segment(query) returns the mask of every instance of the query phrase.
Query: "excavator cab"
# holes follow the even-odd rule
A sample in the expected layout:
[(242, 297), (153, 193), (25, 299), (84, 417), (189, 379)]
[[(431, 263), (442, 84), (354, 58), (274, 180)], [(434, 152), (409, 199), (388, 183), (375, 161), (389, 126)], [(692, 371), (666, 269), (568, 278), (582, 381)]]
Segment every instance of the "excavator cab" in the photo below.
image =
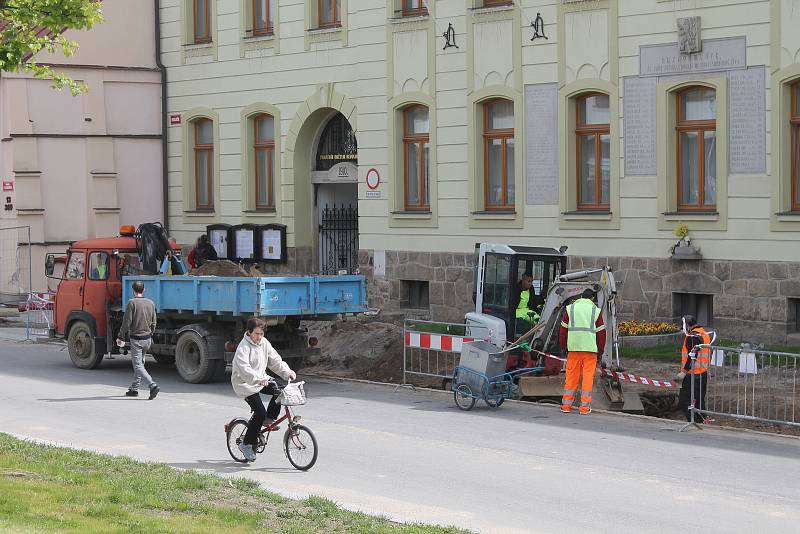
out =
[(498, 346), (514, 340), (531, 328), (531, 322), (516, 318), (516, 311), (520, 298), (522, 277), (527, 274), (532, 277), (529, 307), (539, 313), (543, 309), (548, 292), (558, 278), (566, 272), (566, 246), (559, 250), (543, 247), (531, 247), (490, 244), (475, 244), (475, 263), (473, 277), (473, 301), (475, 305), (474, 314), (467, 315), (467, 323), (470, 324), (470, 315), (475, 316), (488, 316), (495, 319), (488, 319)]

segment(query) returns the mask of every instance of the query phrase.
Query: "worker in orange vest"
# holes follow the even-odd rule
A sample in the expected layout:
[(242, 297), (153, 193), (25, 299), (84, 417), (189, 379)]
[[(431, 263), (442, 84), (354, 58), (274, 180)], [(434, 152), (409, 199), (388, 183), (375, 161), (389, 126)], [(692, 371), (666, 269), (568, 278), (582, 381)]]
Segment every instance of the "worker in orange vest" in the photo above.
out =
[(567, 354), (565, 387), (563, 393), (561, 411), (570, 414), (578, 385), (581, 390), (579, 413), (586, 416), (591, 412), (592, 392), (598, 358), (603, 354), (606, 340), (606, 333), (601, 311), (594, 302), (596, 295), (592, 289), (586, 289), (578, 299), (567, 306), (562, 316), (559, 339), (562, 352), (566, 348)]
[[(689, 356), (692, 349), (699, 345), (711, 345), (711, 336), (704, 327), (698, 325), (695, 317), (691, 315), (683, 317), (685, 337), (681, 353), (681, 368), (675, 380), (681, 384), (678, 407), (684, 414), (688, 422), (691, 420), (691, 412), (689, 408), (691, 404), (692, 394), (692, 384), (694, 384), (694, 407), (701, 410), (705, 408), (706, 404), (707, 379), (711, 356), (711, 347), (703, 347), (696, 350), (696, 357), (693, 361)], [(694, 380), (686, 375), (693, 374)]]

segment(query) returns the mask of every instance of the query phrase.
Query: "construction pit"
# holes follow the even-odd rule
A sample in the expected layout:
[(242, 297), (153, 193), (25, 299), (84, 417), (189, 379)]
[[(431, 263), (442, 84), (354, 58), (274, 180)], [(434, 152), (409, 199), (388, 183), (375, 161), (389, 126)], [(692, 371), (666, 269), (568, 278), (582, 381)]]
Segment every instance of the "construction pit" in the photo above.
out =
[[(309, 334), (319, 340), (319, 356), (307, 361), (303, 371), (322, 376), (358, 379), (394, 384), (403, 384), (403, 356), (404, 345), (402, 319), (391, 317), (388, 321), (379, 317), (360, 316), (337, 322), (324, 321), (303, 323)], [(625, 396), (639, 395), (646, 416), (682, 421), (686, 418), (677, 410), (678, 400), (677, 391), (625, 382), (623, 386)], [(676, 353), (675, 362), (641, 357), (626, 357), (622, 363), (627, 371), (642, 376), (658, 379), (671, 380), (677, 372), (679, 357)], [(712, 424), (780, 434), (800, 436), (800, 428), (782, 425), (740, 420), (728, 417), (716, 417)], [(440, 378), (408, 375), (407, 380), (416, 386), (450, 390), (450, 383)], [(557, 396), (535, 401), (550, 403), (558, 402)], [(552, 378), (562, 384), (563, 375)]]

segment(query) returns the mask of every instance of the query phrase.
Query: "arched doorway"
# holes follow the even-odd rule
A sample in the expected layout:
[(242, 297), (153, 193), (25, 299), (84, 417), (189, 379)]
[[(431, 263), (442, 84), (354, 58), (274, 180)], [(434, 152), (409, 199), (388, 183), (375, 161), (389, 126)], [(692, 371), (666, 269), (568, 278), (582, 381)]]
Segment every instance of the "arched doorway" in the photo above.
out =
[(358, 156), (356, 135), (346, 117), (339, 112), (332, 110), (323, 122), (313, 147), (313, 160), (311, 178), (313, 193), (313, 227), (318, 228), (316, 252), (318, 269), (321, 274), (352, 274), (358, 267), (358, 219), (357, 206), (358, 202), (357, 173)]

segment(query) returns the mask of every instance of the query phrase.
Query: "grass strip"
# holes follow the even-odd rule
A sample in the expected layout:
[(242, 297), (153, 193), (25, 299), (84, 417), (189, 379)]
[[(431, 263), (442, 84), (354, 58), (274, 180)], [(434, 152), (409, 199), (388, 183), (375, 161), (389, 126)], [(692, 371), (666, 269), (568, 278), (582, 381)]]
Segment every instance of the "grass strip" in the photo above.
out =
[(325, 498), (312, 496), (304, 500), (292, 500), (264, 490), (255, 482), (244, 479), (227, 479), (190, 470), (178, 470), (162, 464), (141, 462), (126, 458), (39, 444), (22, 440), (0, 433), (0, 532), (114, 533), (196, 533), (223, 532), (227, 534), (261, 532), (300, 533), (331, 533), (335, 532), (431, 534), (460, 533), (464, 530), (415, 524), (397, 524), (387, 519), (344, 510)]

